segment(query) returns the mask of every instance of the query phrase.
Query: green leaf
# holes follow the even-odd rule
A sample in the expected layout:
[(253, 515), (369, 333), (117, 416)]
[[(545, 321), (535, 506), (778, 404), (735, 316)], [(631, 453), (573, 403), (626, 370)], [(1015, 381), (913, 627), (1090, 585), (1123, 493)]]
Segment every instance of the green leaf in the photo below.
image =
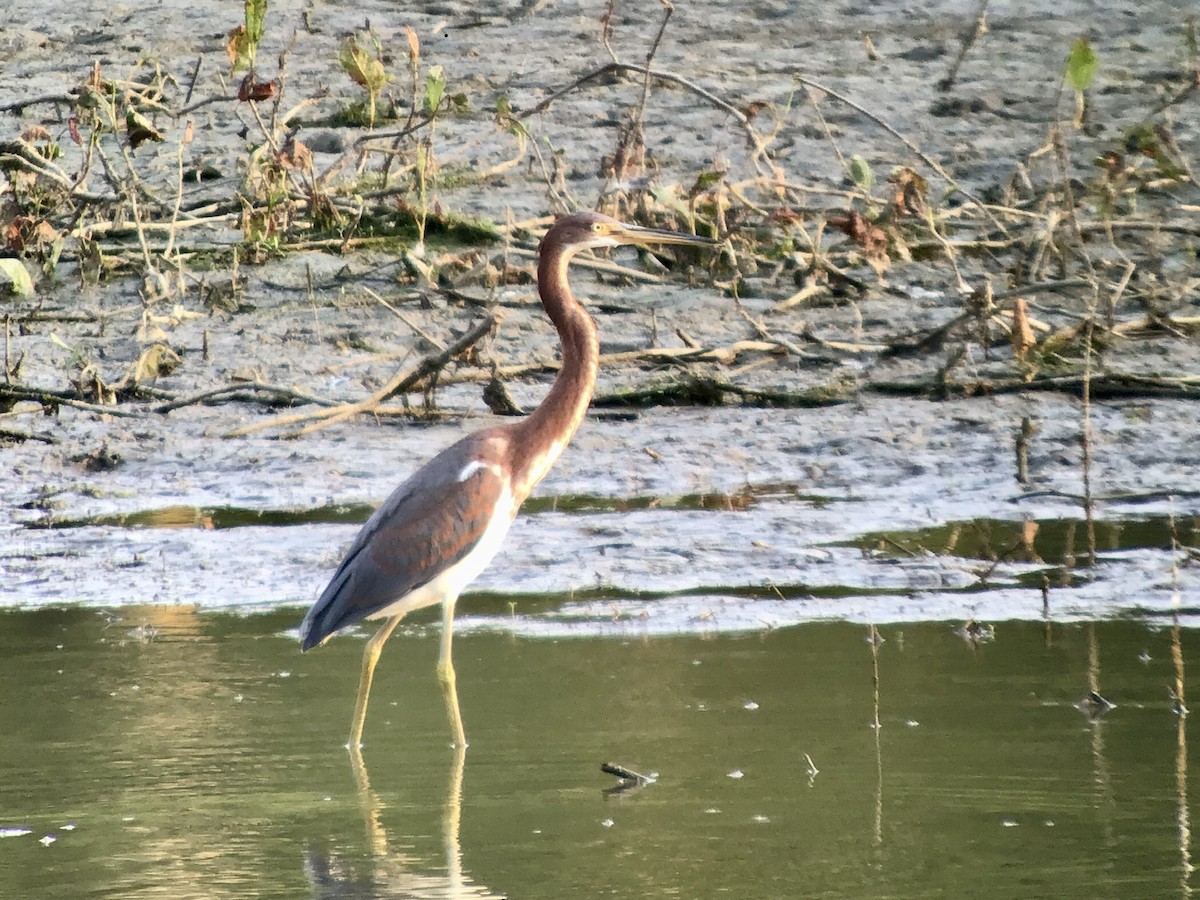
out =
[(443, 67), (439, 65), (434, 65), (429, 68), (426, 79), (423, 103), (423, 109), (426, 114), (431, 116), (436, 114), (437, 110), (441, 103), (446, 87), (446, 80)]
[(244, 8), (245, 22), (248, 40), (255, 48), (263, 37), (265, 17), (269, 0), (245, 0)]
[(8, 280), (12, 294), (16, 296), (27, 296), (33, 294), (33, 283), (27, 270), (20, 260), (12, 258), (0, 258), (0, 271)]
[(870, 191), (874, 181), (873, 172), (869, 164), (864, 158), (859, 155), (854, 155), (850, 161), (850, 175), (855, 185), (865, 191)]
[(240, 25), (228, 32), (225, 49), (231, 64), (231, 71), (236, 72), (242, 69), (251, 69), (254, 65), (258, 46), (263, 36), (265, 18), (268, 0), (244, 0), (244, 24)]
[(1095, 77), (1098, 66), (1098, 58), (1086, 38), (1080, 37), (1072, 45), (1068, 55), (1065, 76), (1068, 84), (1075, 92), (1084, 92), (1090, 87)]
[(391, 76), (386, 72), (378, 51), (374, 55), (360, 47), (355, 37), (352, 35), (347, 37), (339, 52), (339, 62), (351, 79), (368, 90), (372, 94), (376, 94), (391, 80)]

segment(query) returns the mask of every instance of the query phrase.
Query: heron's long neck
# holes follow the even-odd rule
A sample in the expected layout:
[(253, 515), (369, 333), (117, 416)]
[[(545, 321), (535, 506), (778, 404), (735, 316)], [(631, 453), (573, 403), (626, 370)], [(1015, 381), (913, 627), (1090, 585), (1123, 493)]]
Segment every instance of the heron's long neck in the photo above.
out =
[(599, 345), (595, 324), (584, 308), (574, 299), (568, 283), (567, 270), (570, 254), (558, 248), (541, 254), (538, 270), (539, 293), (547, 313), (557, 329), (561, 345), (561, 367), (551, 389), (537, 409), (515, 428), (513, 444), (513, 484), (517, 503), (521, 502), (550, 469), (580, 425), (592, 397), (598, 369)]

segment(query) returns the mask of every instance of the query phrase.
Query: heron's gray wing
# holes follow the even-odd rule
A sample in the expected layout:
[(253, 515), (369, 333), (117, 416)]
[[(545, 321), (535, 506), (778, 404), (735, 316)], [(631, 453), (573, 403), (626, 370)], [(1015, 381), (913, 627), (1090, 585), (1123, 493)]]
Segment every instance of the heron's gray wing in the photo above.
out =
[(493, 450), (487, 443), (469, 437), (440, 453), (398, 487), (366, 522), (331, 581), (301, 624), (302, 649), (315, 647), (339, 629), (378, 612), (427, 583), (464, 558), (475, 547), (488, 528), (506, 491)]

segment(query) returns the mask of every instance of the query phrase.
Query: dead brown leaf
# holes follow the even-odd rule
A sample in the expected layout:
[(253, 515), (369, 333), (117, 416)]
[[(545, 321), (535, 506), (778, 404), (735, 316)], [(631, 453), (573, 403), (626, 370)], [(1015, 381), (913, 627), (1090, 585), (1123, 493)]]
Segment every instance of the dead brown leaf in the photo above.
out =
[(928, 184), (922, 176), (909, 167), (900, 167), (893, 171), (887, 182), (893, 186), (891, 205), (893, 214), (897, 219), (906, 215), (924, 216), (926, 208), (926, 198), (928, 191)]
[(310, 149), (303, 143), (293, 137), (289, 137), (279, 151), (277, 158), (281, 168), (307, 172), (312, 170), (312, 154)]
[(409, 50), (410, 59), (414, 65), (419, 61), (420, 55), (420, 44), (417, 34), (413, 28), (405, 24), (403, 27), (407, 41)]
[(264, 81), (255, 81), (252, 71), (244, 77), (239, 87), (238, 94), (239, 101), (246, 102), (261, 102), (273, 98), (277, 92), (278, 86), (276, 80)]
[(1024, 298), (1018, 297), (1013, 300), (1013, 325), (1010, 335), (1010, 339), (1014, 354), (1018, 360), (1024, 361), (1028, 353), (1036, 344), (1036, 340), (1033, 328), (1030, 322), (1027, 302)]
[(853, 210), (843, 214), (836, 214), (826, 217), (829, 226), (845, 233), (863, 249), (866, 261), (881, 276), (890, 263), (888, 252), (889, 242), (886, 232), (878, 226), (870, 222), (858, 212)]
[(43, 126), (39, 124), (35, 124), (27, 127), (21, 132), (21, 140), (30, 144), (35, 144), (39, 142), (49, 142), (52, 138), (50, 132)]

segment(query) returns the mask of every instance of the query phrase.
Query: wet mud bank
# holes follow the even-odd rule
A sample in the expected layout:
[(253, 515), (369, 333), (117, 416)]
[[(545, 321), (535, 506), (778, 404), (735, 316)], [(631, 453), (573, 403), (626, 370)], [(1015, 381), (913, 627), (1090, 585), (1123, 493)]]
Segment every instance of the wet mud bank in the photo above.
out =
[[(584, 261), (573, 278), (599, 322), (605, 355), (594, 413), (514, 530), (508, 549), (464, 604), (468, 628), (737, 630), (831, 617), (876, 620), (1081, 616), (1200, 609), (1194, 572), (1200, 311), (1191, 159), (1198, 145), (1186, 24), (1173, 4), (1064, 4), (995, 11), (976, 39), (976, 5), (823, 6), (818, 17), (766, 2), (679, 7), (654, 49), (652, 90), (628, 67), (557, 94), (608, 63), (603, 8), (561, 3), (375, 12), (370, 21), (396, 72), (413, 63), (421, 91), (447, 80), (417, 145), (394, 137), (400, 187), (387, 182), (368, 129), (343, 115), (364, 93), (336, 62), (362, 11), (328, 5), (272, 4), (258, 72), (306, 111), (284, 127), (236, 95), (225, 46), (236, 19), (171, 3), (145, 10), (45, 9), (0, 31), (9, 55), (0, 78), (0, 136), (8, 249), (37, 281), (31, 296), (6, 290), (0, 436), (2, 602), (16, 606), (176, 604), (255, 609), (308, 603), (366, 511), (423, 458), (491, 418), (483, 387), (494, 375), (524, 410), (543, 397), (556, 365), (556, 341), (529, 279), (536, 238), (554, 210), (584, 205), (710, 232), (727, 242), (720, 255)], [(361, 400), (478, 327), (490, 315), (497, 321), (451, 361), (371, 413), (292, 440), (272, 419)], [(608, 41), (623, 65), (643, 62), (662, 10), (617, 5)], [(1104, 23), (1088, 36), (1100, 64), (1076, 128), (1062, 60), (1098, 10)], [(148, 120), (164, 140), (93, 122), (106, 166), (88, 157), (87, 88)], [(400, 78), (381, 95), (394, 131), (419, 107)], [(640, 167), (621, 169), (613, 159), (633, 152), (629, 116), (641, 115)], [(432, 152), (441, 168), (416, 190), (413, 172)], [(414, 209), (437, 225), (417, 245)], [(519, 599), (516, 617), (495, 611), (497, 595)]]

